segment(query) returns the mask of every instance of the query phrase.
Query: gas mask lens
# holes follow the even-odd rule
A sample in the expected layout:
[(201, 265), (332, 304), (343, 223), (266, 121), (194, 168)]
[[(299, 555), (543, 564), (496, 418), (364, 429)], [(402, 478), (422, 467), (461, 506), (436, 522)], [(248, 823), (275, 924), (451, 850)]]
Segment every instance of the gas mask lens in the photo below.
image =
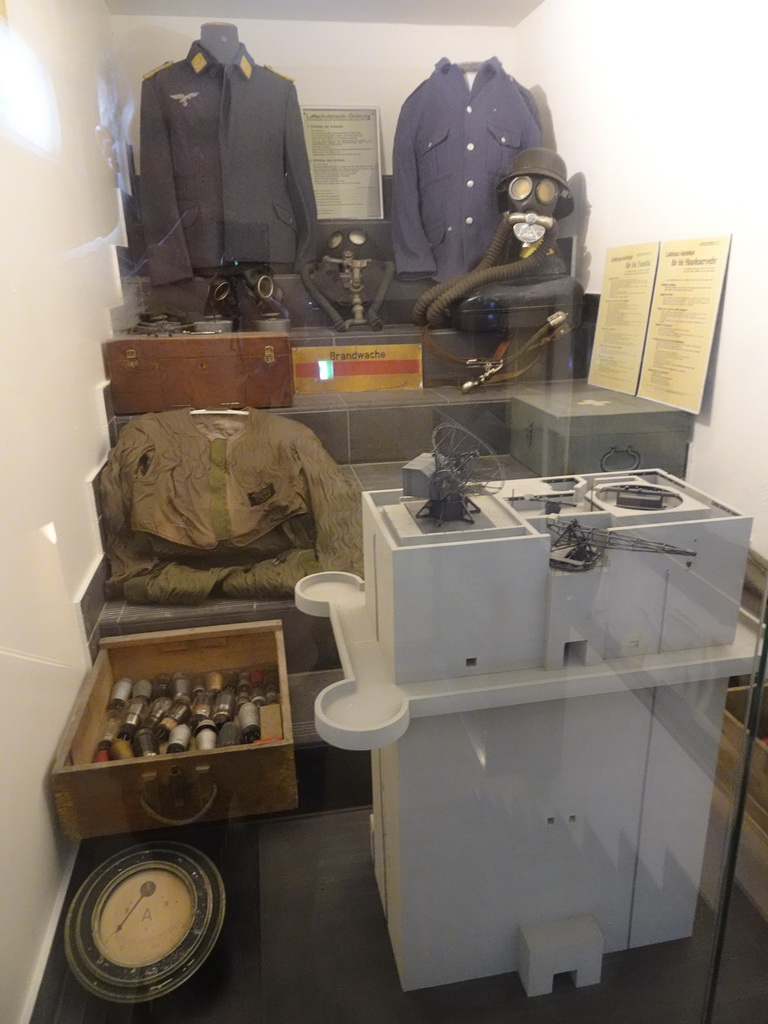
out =
[(334, 232), (328, 239), (327, 243), (327, 247), (332, 250), (337, 248), (343, 240), (343, 236), (341, 232)]
[(555, 199), (557, 195), (557, 187), (555, 183), (549, 179), (546, 178), (539, 181), (536, 187), (536, 197), (539, 202), (544, 205), (551, 204)]
[(512, 200), (519, 202), (525, 199), (531, 194), (533, 187), (533, 183), (531, 178), (527, 176), (522, 176), (513, 179), (508, 186), (508, 194)]

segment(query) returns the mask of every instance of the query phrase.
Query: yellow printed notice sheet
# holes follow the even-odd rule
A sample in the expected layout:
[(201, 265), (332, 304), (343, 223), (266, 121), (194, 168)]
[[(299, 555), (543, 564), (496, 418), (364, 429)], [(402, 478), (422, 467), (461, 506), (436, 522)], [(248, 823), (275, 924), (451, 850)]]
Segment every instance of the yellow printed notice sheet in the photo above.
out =
[(631, 394), (636, 393), (641, 367), (659, 253), (659, 242), (608, 249), (597, 322), (588, 380), (590, 384)]
[(638, 395), (697, 414), (700, 410), (704, 387), (730, 247), (730, 235), (687, 241), (666, 243), (662, 246), (641, 374)]

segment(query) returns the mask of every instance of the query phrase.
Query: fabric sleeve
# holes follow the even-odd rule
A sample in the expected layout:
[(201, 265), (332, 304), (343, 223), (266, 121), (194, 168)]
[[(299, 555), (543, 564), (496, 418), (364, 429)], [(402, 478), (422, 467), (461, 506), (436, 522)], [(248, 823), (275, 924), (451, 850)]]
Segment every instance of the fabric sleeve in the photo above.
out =
[(345, 472), (335, 463), (315, 435), (308, 429), (297, 446), (303, 474), (306, 481), (315, 528), (315, 551), (320, 571), (337, 570), (363, 575), (362, 539), (362, 516), (360, 491)]
[(526, 141), (526, 148), (537, 147), (541, 145), (542, 125), (540, 114), (534, 97), (531, 91), (517, 83), (519, 91), (534, 124), (533, 126), (529, 125), (524, 133), (526, 140), (535, 136), (536, 141)]
[(296, 240), (296, 268), (299, 269), (305, 264), (314, 262), (316, 258), (316, 232), (317, 210), (303, 128), (302, 118), (295, 86), (291, 85), (287, 97), (285, 116), (285, 158), (286, 182), (296, 222), (297, 235)]
[(142, 224), (147, 248), (147, 261), (152, 285), (163, 285), (193, 277), (192, 267), (183, 231), (176, 193), (170, 139), (157, 88), (157, 76), (152, 76), (142, 82), (140, 117), (140, 172), (139, 191)]
[(156, 559), (141, 551), (135, 535), (131, 527), (131, 512), (133, 484), (141, 457), (147, 450), (148, 442), (143, 433), (134, 429), (130, 425), (123, 430), (116, 445), (110, 452), (99, 478), (102, 519), (106, 552), (111, 572), (107, 585), (109, 597), (121, 593), (123, 584), (128, 580), (140, 574), (149, 572), (158, 564)]
[(433, 278), (437, 271), (436, 261), (422, 224), (420, 208), (419, 181), (415, 142), (417, 97), (413, 93), (402, 106), (396, 128), (393, 150), (392, 237), (392, 241), (398, 278), (415, 280)]

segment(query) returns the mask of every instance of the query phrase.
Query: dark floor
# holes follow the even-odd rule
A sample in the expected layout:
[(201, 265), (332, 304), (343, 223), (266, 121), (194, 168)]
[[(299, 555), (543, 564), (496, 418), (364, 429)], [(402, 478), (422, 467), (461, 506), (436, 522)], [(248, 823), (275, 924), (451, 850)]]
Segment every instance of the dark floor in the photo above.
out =
[[(605, 956), (601, 984), (576, 990), (567, 974), (556, 978), (552, 995), (526, 998), (516, 973), (408, 993), (401, 992), (370, 858), (367, 757), (313, 745), (297, 751), (302, 804), (297, 814), (83, 842), (66, 904), (89, 872), (118, 849), (153, 838), (186, 842), (206, 852), (220, 869), (228, 896), (224, 927), (214, 952), (187, 984), (160, 999), (131, 1007), (104, 1002), (83, 990), (65, 966), (61, 922), (31, 1024), (318, 1024), (586, 1024), (699, 1024), (713, 932), (713, 914), (702, 903), (692, 938)], [(768, 1020), (768, 925), (739, 891), (734, 897), (714, 1024), (752, 1024)]]
[[(516, 973), (408, 993), (401, 992), (373, 872), (369, 843), (370, 755), (336, 750), (317, 742), (312, 713), (314, 690), (338, 675), (295, 677), (291, 677), (291, 694), (300, 800), (298, 812), (266, 818), (85, 841), (81, 846), (64, 909), (90, 871), (116, 851), (139, 842), (162, 839), (188, 843), (207, 853), (220, 869), (228, 897), (223, 931), (211, 956), (184, 986), (160, 999), (131, 1007), (105, 1002), (85, 992), (69, 971), (64, 954), (62, 917), (30, 1024), (320, 1024), (700, 1024), (713, 936), (713, 913), (701, 902), (692, 938), (606, 955), (601, 984), (576, 990), (567, 974), (556, 977), (553, 994), (528, 999)], [(761, 1024), (768, 1021), (768, 925), (739, 890), (734, 892), (712, 1024)], [(401, 462), (354, 467), (360, 485), (369, 490), (397, 485)], [(507, 477), (526, 475), (515, 465), (506, 465)], [(135, 632), (135, 622), (123, 626)]]

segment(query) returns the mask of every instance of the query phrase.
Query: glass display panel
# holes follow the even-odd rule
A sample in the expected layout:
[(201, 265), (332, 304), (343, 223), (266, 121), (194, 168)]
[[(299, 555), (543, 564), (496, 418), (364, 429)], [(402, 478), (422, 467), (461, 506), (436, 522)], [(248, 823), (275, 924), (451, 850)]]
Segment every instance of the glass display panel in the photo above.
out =
[[(55, 458), (48, 425), (38, 472), (19, 475), (35, 540), (2, 536), (18, 594), (8, 604), (3, 658), (28, 672), (42, 715), (27, 779), (18, 768), (18, 735), (10, 745), (8, 899), (37, 908), (28, 934), (6, 944), (13, 981), (0, 1016), (41, 1024), (124, 1021), (449, 1021), (484, 1024), (506, 1019), (685, 1024), (761, 1018), (759, 974), (768, 942), (763, 794), (765, 565), (759, 483), (736, 476), (742, 456), (726, 406), (732, 343), (719, 345), (721, 292), (708, 304), (716, 359), (701, 368), (702, 412), (588, 382), (597, 322), (623, 333), (612, 294), (598, 294), (602, 258), (709, 231), (709, 224), (672, 225), (649, 153), (638, 183), (626, 138), (605, 125), (631, 188), (618, 187), (569, 129), (567, 95), (595, 96), (586, 59), (566, 87), (540, 44), (560, 37), (549, 0), (492, 16), (467, 6), (463, 24), (413, 25), (393, 9), (382, 23), (292, 20), (140, 11), (119, 0), (47, 21), (42, 0), (19, 12), (10, 1), (1, 28), (27, 84), (0, 111), (12, 198), (6, 249), (9, 280), (49, 259), (50, 303), (24, 285), (11, 315), (40, 306), (43, 355), (25, 355), (20, 381), (43, 376), (59, 441)], [(301, 114), (342, 114), (332, 133), (313, 132), (309, 157)], [(339, 193), (319, 214), (318, 166)], [(58, 66), (71, 51), (84, 55), (76, 75)], [(681, 355), (673, 343), (656, 356), (656, 369)], [(49, 515), (42, 480), (60, 497)], [(649, 243), (629, 213), (641, 206)]]

